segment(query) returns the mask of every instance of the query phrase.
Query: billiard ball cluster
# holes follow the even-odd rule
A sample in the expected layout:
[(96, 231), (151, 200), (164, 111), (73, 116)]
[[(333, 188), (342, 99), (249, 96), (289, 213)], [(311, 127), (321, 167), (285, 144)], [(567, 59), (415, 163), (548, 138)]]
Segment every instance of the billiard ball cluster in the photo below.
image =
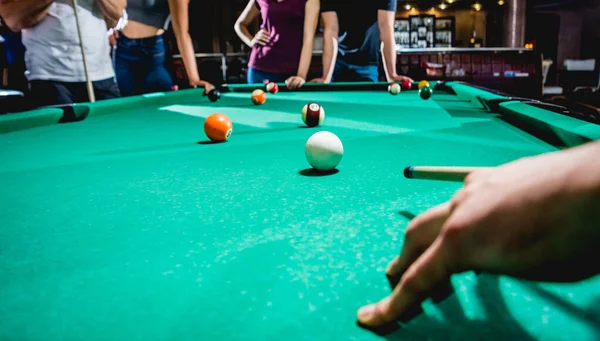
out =
[[(401, 84), (393, 83), (388, 86), (388, 92), (394, 96), (399, 94), (403, 90), (401, 89), (410, 90), (412, 87), (412, 83), (408, 79), (404, 79)], [(432, 97), (433, 91), (428, 81), (422, 80), (417, 85), (420, 98), (424, 100), (427, 100)]]
[[(312, 135), (308, 140), (305, 146), (305, 155), (308, 162), (313, 168), (319, 171), (330, 171), (336, 168), (339, 164), (343, 156), (344, 150), (342, 142), (335, 134), (325, 131), (321, 131)], [(233, 130), (233, 126), (232, 121), (225, 115), (220, 113), (216, 113), (209, 116), (206, 120), (204, 126), (205, 133), (210, 140), (217, 142), (223, 142), (228, 141), (232, 134)], [(312, 102), (305, 105), (301, 111), (301, 118), (305, 125), (309, 127), (317, 127), (323, 124), (325, 117), (325, 110), (320, 104)], [(278, 93), (280, 87), (275, 83), (267, 83), (264, 89), (257, 89), (252, 92), (250, 101), (256, 105), (261, 105), (267, 102), (267, 92), (274, 94)], [(403, 89), (410, 90), (413, 84), (408, 80), (404, 80), (401, 84), (395, 83), (389, 85), (388, 92), (393, 95), (398, 95)], [(417, 84), (419, 95), (424, 101), (432, 97), (432, 90), (429, 83), (423, 80)], [(220, 97), (220, 92), (213, 88), (207, 95), (211, 101), (216, 102)]]
[[(312, 135), (305, 144), (305, 156), (307, 161), (315, 170), (325, 172), (333, 170), (338, 166), (341, 161), (344, 151), (342, 142), (335, 134), (325, 131), (321, 131)], [(205, 120), (204, 127), (205, 133), (210, 140), (214, 142), (225, 142), (229, 140), (233, 131), (233, 125), (231, 120), (225, 115), (221, 113), (216, 113), (211, 115)], [(323, 124), (325, 117), (325, 109), (318, 103), (311, 102), (305, 105), (301, 111), (301, 119), (307, 127), (317, 127)], [(261, 89), (257, 89), (252, 92), (251, 101), (256, 105), (261, 105), (265, 103), (267, 99), (266, 92)], [(272, 94), (276, 94), (279, 89), (276, 83), (268, 83), (265, 89)], [(210, 91), (208, 95), (210, 99)]]

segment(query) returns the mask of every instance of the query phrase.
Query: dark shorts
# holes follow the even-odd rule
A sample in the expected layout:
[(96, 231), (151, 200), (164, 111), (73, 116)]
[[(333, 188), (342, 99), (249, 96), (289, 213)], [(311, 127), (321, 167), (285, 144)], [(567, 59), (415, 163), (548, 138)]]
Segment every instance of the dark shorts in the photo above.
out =
[[(86, 82), (62, 82), (43, 80), (34, 80), (30, 82), (31, 89), (30, 94), (38, 107), (44, 106), (59, 105), (85, 102), (89, 101)], [(103, 100), (117, 98), (121, 96), (114, 77), (109, 79), (93, 82), (93, 86), (96, 100)]]

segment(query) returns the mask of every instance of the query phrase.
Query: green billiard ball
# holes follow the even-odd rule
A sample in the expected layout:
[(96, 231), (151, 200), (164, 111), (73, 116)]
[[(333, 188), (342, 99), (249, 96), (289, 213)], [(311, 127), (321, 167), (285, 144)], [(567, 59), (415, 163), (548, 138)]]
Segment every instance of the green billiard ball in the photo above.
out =
[(426, 86), (419, 89), (419, 95), (422, 99), (426, 100), (432, 97), (432, 91), (430, 87)]

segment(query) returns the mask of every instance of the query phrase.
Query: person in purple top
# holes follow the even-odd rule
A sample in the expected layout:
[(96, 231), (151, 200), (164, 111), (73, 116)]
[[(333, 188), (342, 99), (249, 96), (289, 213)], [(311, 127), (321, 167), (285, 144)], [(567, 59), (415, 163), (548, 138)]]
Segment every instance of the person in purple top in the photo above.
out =
[[(248, 5), (235, 24), (235, 31), (244, 43), (252, 48), (247, 79), (248, 83), (252, 84), (269, 82), (285, 82), (288, 88), (295, 89), (301, 87), (305, 82), (312, 58), (314, 39), (319, 17), (320, 5), (320, 0), (249, 0)], [(255, 35), (251, 34), (248, 27), (259, 15), (261, 19), (260, 29)]]

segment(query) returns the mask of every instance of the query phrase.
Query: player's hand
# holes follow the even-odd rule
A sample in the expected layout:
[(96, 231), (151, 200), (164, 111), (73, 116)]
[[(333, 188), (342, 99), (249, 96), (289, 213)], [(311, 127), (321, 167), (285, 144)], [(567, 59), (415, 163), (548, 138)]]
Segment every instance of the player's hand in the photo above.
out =
[(257, 44), (261, 46), (264, 46), (269, 43), (271, 39), (269, 34), (270, 33), (263, 29), (260, 29), (254, 37), (251, 42), (251, 46), (253, 47)]
[(204, 88), (206, 93), (210, 92), (211, 90), (215, 88), (214, 85), (206, 81), (201, 80), (198, 80), (190, 82), (190, 86), (194, 88), (196, 88), (200, 87)]
[(393, 82), (397, 82), (400, 83), (406, 80), (410, 81), (411, 83), (415, 81), (409, 77), (400, 75), (394, 75), (391, 77)]
[(299, 76), (292, 76), (285, 81), (286, 86), (290, 89), (297, 89), (301, 87), (306, 83), (305, 79)]
[(508, 275), (533, 280), (556, 281), (573, 281), (589, 277), (599, 272), (600, 240), (600, 142), (567, 151), (518, 160), (500, 167), (472, 173), (467, 178), (464, 186), (451, 201), (428, 211), (411, 222), (407, 228), (405, 242), (401, 254), (388, 265), (387, 275), (401, 279), (391, 295), (375, 304), (362, 307), (358, 312), (358, 320), (364, 325), (372, 327), (395, 321), (418, 306), (440, 284), (445, 282), (452, 274), (472, 270)]
[(325, 77), (321, 77), (319, 78), (315, 78), (309, 81), (312, 83), (325, 83)]

